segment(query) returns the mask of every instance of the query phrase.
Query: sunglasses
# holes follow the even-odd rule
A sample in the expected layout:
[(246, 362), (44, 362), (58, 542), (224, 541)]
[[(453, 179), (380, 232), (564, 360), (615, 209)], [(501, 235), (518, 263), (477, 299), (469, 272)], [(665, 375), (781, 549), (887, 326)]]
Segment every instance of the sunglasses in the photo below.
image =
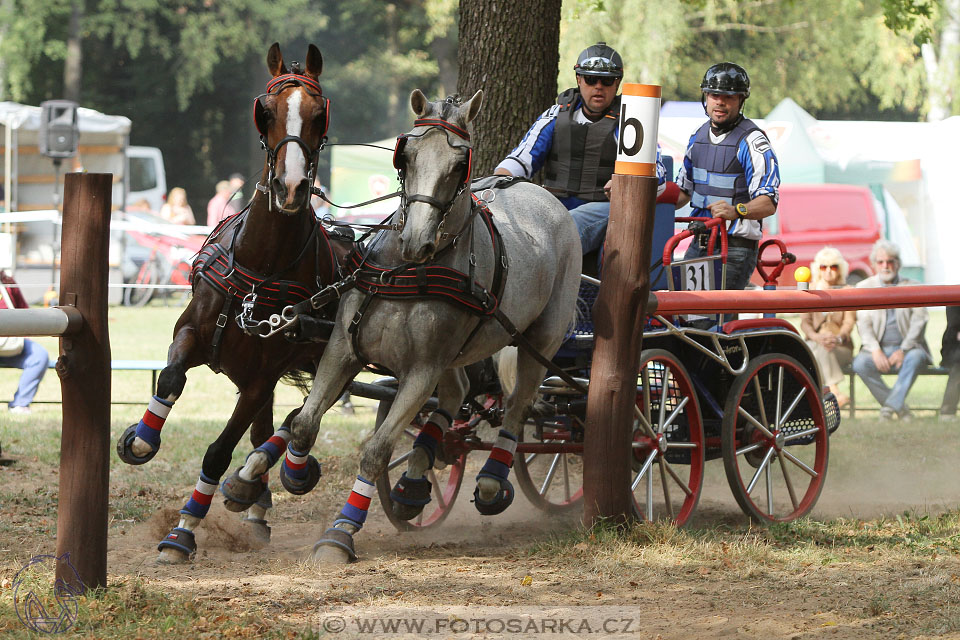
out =
[(599, 81), (603, 86), (608, 87), (613, 86), (618, 79), (619, 78), (604, 76), (591, 76), (581, 75), (580, 78), (582, 78), (585, 83), (590, 86), (594, 86)]
[(825, 265), (823, 264), (819, 266), (820, 271), (827, 271), (825, 270), (838, 271), (840, 266), (835, 264), (831, 265)]

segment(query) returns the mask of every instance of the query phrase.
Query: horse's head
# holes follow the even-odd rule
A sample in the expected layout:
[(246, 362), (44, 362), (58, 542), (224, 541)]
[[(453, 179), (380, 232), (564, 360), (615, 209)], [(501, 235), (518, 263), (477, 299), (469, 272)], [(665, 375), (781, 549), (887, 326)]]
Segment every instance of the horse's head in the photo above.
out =
[(402, 227), (399, 237), (402, 257), (405, 261), (420, 263), (430, 260), (436, 252), (442, 239), (457, 233), (458, 229), (452, 227), (461, 222), (449, 216), (469, 186), (471, 166), (471, 147), (466, 127), (477, 115), (482, 103), (482, 91), (478, 91), (471, 99), (462, 104), (455, 98), (430, 103), (419, 89), (411, 93), (411, 108), (417, 116), (414, 129), (399, 138), (393, 161), (403, 180)]
[(319, 150), (324, 140), (329, 120), (330, 101), (323, 97), (318, 78), (322, 70), (322, 56), (317, 47), (311, 44), (308, 49), (304, 70), (298, 62), (292, 62), (289, 71), (285, 64), (278, 44), (274, 42), (267, 55), (268, 68), (273, 77), (267, 85), (267, 91), (255, 100), (254, 111), (255, 122), (268, 157), (262, 179), (256, 187), (270, 198), (270, 207), (279, 209), (282, 213), (291, 214), (309, 210), (310, 190), (316, 175)]

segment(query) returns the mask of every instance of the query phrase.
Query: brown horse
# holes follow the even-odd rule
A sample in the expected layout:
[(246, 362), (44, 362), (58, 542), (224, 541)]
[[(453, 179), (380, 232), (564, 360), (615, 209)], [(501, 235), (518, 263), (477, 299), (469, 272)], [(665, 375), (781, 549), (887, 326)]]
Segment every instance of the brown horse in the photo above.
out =
[[(288, 70), (278, 44), (271, 45), (266, 62), (273, 77), (254, 105), (254, 118), (267, 156), (255, 195), (246, 210), (226, 220), (212, 232), (193, 267), (193, 297), (176, 324), (166, 366), (159, 375), (156, 392), (141, 422), (128, 428), (118, 442), (118, 455), (129, 464), (144, 464), (160, 449), (160, 430), (170, 410), (184, 389), (187, 369), (206, 364), (216, 372), (224, 372), (239, 389), (238, 403), (219, 437), (206, 450), (197, 487), (181, 512), (180, 524), (159, 544), (161, 562), (185, 562), (194, 555), (196, 548), (193, 532), (206, 514), (218, 484), (240, 439), (250, 425), (252, 445), (285, 449), (282, 438), (272, 437), (272, 395), (279, 378), (293, 371), (314, 369), (326, 342), (293, 343), (281, 334), (260, 338), (259, 325), (272, 314), (305, 299), (340, 277), (338, 265), (354, 243), (329, 237), (310, 207), (310, 196), (329, 119), (329, 100), (324, 98), (318, 79), (322, 69), (322, 56), (316, 46), (309, 45), (304, 69), (294, 61)], [(271, 504), (265, 476), (257, 479), (256, 503), (226, 502), (231, 511), (249, 509), (247, 518), (260, 536), (270, 536), (263, 517)]]

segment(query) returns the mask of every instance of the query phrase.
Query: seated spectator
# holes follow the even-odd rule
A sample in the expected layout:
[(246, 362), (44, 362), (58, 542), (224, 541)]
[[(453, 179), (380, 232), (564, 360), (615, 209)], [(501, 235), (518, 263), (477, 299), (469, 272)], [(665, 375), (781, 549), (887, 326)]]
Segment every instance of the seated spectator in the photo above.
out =
[[(862, 345), (861, 350), (854, 360), (853, 369), (862, 379), (881, 406), (880, 420), (888, 420), (898, 417), (902, 420), (910, 420), (912, 415), (905, 401), (920, 368), (932, 361), (924, 334), (929, 315), (924, 307), (897, 309), (878, 309), (857, 312), (857, 325)], [(857, 288), (889, 287), (919, 283), (899, 276), (900, 262), (899, 246), (882, 238), (873, 247), (870, 258), (875, 275), (858, 283)], [(897, 379), (892, 389), (883, 381), (882, 374), (897, 374)]]
[[(0, 366), (23, 369), (13, 400), (7, 405), (10, 413), (30, 413), (30, 406), (37, 392), (39, 385), (47, 370), (49, 363), (49, 354), (41, 345), (27, 338), (0, 338)], [(4, 271), (0, 271), (0, 308), (29, 308), (14, 279)]]
[(194, 215), (192, 209), (188, 203), (186, 191), (182, 188), (176, 187), (170, 190), (167, 200), (161, 208), (159, 213), (160, 217), (173, 224), (192, 225), (196, 224)]
[(940, 420), (945, 421), (952, 421), (956, 420), (957, 407), (960, 400), (960, 306), (946, 307), (947, 326), (943, 334), (941, 354), (942, 358), (941, 366), (950, 370), (939, 414)]
[[(824, 383), (836, 397), (841, 408), (849, 404), (849, 397), (840, 391), (840, 385), (844, 377), (842, 368), (851, 364), (853, 358), (851, 334), (856, 322), (856, 311), (847, 311), (813, 312), (801, 314), (801, 330), (818, 362)], [(811, 266), (812, 278), (811, 289), (824, 289), (846, 288), (846, 280), (848, 273), (848, 264), (837, 249), (826, 246), (817, 253)]]
[(230, 206), (232, 194), (232, 190), (229, 181), (222, 180), (216, 183), (215, 189), (216, 193), (209, 201), (207, 207), (207, 215), (206, 224), (209, 226), (215, 226), (222, 220), (232, 215), (237, 212)]

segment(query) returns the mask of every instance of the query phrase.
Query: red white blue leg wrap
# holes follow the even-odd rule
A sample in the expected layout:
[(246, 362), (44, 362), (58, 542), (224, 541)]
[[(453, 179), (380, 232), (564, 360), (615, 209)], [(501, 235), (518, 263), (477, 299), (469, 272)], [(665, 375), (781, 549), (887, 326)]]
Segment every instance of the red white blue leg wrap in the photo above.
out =
[(375, 485), (364, 478), (358, 475), (352, 490), (348, 499), (334, 523), (334, 527), (341, 523), (353, 525), (358, 529), (362, 528), (366, 518), (372, 498), (376, 491)]
[(414, 442), (413, 448), (422, 448), (428, 456), (429, 460), (429, 467), (432, 467), (435, 460), (437, 448), (442, 441), (444, 431), (450, 427), (452, 420), (450, 414), (442, 409), (437, 409), (431, 415), (421, 430)]
[(283, 472), (290, 478), (301, 481), (305, 481), (308, 477), (308, 470), (307, 468), (309, 453), (301, 453), (296, 451), (289, 445), (287, 445), (287, 451), (282, 466)]
[(476, 478), (487, 477), (499, 480), (504, 480), (508, 478), (517, 446), (517, 438), (502, 428), (488, 458)]
[(167, 417), (174, 403), (161, 399), (157, 396), (153, 396), (143, 417), (138, 424), (136, 430), (136, 436), (149, 444), (155, 451), (159, 449), (161, 440), (160, 433)]
[(213, 480), (207, 477), (201, 471), (196, 487), (188, 501), (180, 512), (182, 514), (194, 516), (201, 519), (207, 515), (213, 497), (218, 487), (218, 480)]
[(264, 443), (254, 450), (262, 452), (268, 457), (268, 466), (271, 467), (275, 464), (287, 447), (292, 435), (288, 427), (282, 426)]

